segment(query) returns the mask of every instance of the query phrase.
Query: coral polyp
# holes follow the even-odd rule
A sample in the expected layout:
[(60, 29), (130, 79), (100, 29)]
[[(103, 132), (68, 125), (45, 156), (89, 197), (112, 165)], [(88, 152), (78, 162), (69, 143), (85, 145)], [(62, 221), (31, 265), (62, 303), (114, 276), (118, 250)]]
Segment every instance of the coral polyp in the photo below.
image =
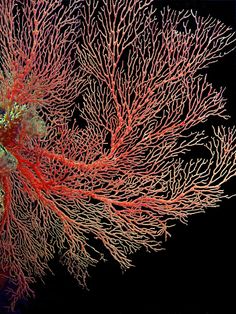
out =
[[(0, 144), (2, 148), (2, 151), (7, 148), (11, 148), (18, 144), (24, 140), (25, 136), (32, 138), (36, 136), (41, 136), (46, 134), (46, 125), (42, 118), (38, 114), (34, 107), (30, 107), (26, 105), (18, 105), (17, 103), (13, 103), (12, 106), (4, 107), (0, 105)], [(4, 155), (2, 152), (2, 156)]]
[(11, 106), (9, 106), (5, 108), (3, 106), (1, 107), (0, 120), (0, 142), (4, 145), (11, 145), (18, 140), (20, 128), (22, 123), (23, 115), (26, 110), (26, 106), (20, 106), (16, 103), (15, 103)]

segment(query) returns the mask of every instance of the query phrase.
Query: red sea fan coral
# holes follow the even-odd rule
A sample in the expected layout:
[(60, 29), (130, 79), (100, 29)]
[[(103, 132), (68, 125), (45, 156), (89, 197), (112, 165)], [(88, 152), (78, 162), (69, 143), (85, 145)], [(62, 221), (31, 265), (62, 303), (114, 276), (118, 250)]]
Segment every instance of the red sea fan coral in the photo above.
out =
[(43, 187), (49, 184), (50, 178), (45, 176), (41, 169), (43, 165), (40, 150), (36, 152), (39, 140), (44, 136), (44, 141), (49, 141), (49, 134), (53, 132), (53, 121), (57, 115), (65, 120), (72, 114), (69, 110), (78, 92), (82, 79), (75, 79), (76, 66), (73, 55), (75, 51), (75, 40), (79, 32), (79, 23), (76, 15), (80, 5), (80, 1), (72, 1), (64, 5), (60, 0), (47, 1), (41, 0), (0, 0), (0, 128), (0, 232), (1, 236), (0, 255), (1, 271), (8, 274), (16, 288), (12, 295), (13, 306), (18, 298), (26, 295), (30, 292), (29, 283), (33, 281), (34, 276), (42, 276), (47, 262), (52, 256), (52, 246), (48, 244), (49, 234), (46, 229), (49, 222), (45, 224), (48, 209), (46, 191)]
[[(1, 1), (0, 32), (1, 54), (0, 155), (1, 266), (3, 273), (8, 273), (16, 289), (12, 291), (13, 305), (19, 297), (26, 296), (31, 292), (30, 285), (37, 277), (41, 278), (48, 268), (48, 261), (53, 258), (55, 250), (59, 251), (62, 263), (84, 285), (88, 266), (96, 264), (103, 256), (103, 248), (95, 246), (88, 240), (92, 237), (101, 242), (113, 258), (125, 269), (131, 266), (129, 255), (142, 247), (155, 251), (160, 250), (162, 240), (168, 236), (170, 227), (176, 219), (186, 223), (188, 215), (200, 212), (209, 207), (216, 207), (224, 194), (221, 185), (236, 174), (235, 147), (235, 128), (214, 127), (211, 137), (207, 137), (197, 126), (212, 116), (226, 118), (223, 90), (215, 90), (200, 71), (231, 50), (234, 39), (231, 29), (211, 17), (201, 18), (194, 12), (176, 12), (168, 8), (162, 11), (160, 24), (156, 22), (156, 13), (151, 4), (152, 0), (106, 0), (98, 2), (86, 1), (80, 9), (78, 1), (72, 1), (64, 7), (60, 1)], [(79, 113), (79, 126), (74, 122), (70, 128), (68, 123), (73, 111), (73, 103), (77, 95), (82, 102), (76, 109)], [(191, 157), (191, 150), (200, 146), (206, 153), (206, 158)], [(79, 33), (83, 36), (77, 42), (77, 61), (75, 57), (76, 37)], [(81, 22), (75, 17), (78, 12)]]

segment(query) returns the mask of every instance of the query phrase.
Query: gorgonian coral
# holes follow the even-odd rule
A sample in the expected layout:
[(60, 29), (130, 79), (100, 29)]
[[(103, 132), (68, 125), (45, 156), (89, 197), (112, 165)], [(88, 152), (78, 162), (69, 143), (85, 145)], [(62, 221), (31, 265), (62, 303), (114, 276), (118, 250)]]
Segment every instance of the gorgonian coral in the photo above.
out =
[[(13, 294), (13, 304), (18, 298), (31, 292), (29, 284), (43, 276), (56, 249), (60, 254), (62, 261), (73, 275), (84, 285), (88, 266), (96, 264), (103, 256), (103, 249), (92, 244), (91, 237), (100, 242), (124, 270), (132, 264), (129, 255), (142, 247), (156, 251), (160, 249), (163, 238), (168, 236), (170, 227), (175, 219), (185, 222), (188, 215), (200, 212), (209, 207), (217, 206), (224, 193), (221, 185), (236, 174), (236, 148), (234, 128), (214, 127), (210, 137), (195, 128), (212, 116), (227, 118), (223, 90), (216, 90), (199, 71), (232, 50), (234, 39), (232, 31), (221, 22), (210, 17), (202, 18), (192, 11), (179, 12), (166, 8), (161, 13), (159, 24), (150, 0), (104, 0), (99, 2), (85, 1), (80, 8), (79, 1), (72, 1), (63, 6), (60, 1), (0, 0), (0, 34), (1, 56), (0, 97), (0, 232), (1, 236), (0, 255), (2, 272), (7, 272), (16, 288)], [(188, 154), (195, 146), (206, 152), (206, 158), (195, 158)], [(73, 112), (78, 122), (70, 123)], [(74, 102), (77, 95), (80, 102), (78, 107)]]

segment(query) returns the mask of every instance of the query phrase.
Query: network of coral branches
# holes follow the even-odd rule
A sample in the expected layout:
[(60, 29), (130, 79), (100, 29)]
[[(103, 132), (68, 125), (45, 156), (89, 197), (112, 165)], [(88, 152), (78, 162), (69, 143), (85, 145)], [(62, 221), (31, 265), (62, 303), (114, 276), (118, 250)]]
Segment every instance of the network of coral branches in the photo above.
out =
[[(204, 211), (207, 207), (216, 207), (224, 195), (223, 184), (236, 174), (236, 151), (235, 128), (213, 127), (210, 136), (195, 128), (212, 117), (227, 118), (223, 89), (216, 90), (201, 71), (232, 50), (235, 38), (231, 29), (212, 17), (201, 18), (193, 11), (179, 12), (166, 8), (159, 12), (155, 10), (151, 0), (116, 0), (86, 1), (0, 0), (0, 271), (9, 277), (15, 288), (11, 293), (13, 307), (18, 299), (32, 294), (31, 285), (38, 278), (42, 278), (48, 269), (48, 263), (58, 251), (62, 262), (81, 284), (85, 286), (88, 267), (95, 264), (109, 254), (125, 269), (132, 265), (130, 255), (143, 247), (151, 251), (160, 250), (162, 241), (168, 237), (171, 225), (177, 220), (186, 222), (188, 215)], [(197, 147), (207, 151), (206, 158), (187, 158), (190, 151)], [(103, 244), (104, 250), (91, 244), (91, 237)]]

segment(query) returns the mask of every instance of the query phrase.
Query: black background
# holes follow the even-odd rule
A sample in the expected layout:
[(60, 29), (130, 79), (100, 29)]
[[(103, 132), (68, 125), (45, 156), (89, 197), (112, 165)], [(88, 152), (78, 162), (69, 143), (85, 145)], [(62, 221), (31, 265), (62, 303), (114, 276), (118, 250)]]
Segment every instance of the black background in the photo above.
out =
[[(143, 251), (136, 254), (133, 258), (135, 267), (122, 274), (118, 264), (112, 261), (100, 264), (90, 271), (91, 276), (88, 281), (89, 291), (82, 290), (76, 282), (56, 260), (51, 263), (55, 276), (49, 275), (45, 280), (45, 284), (36, 284), (36, 298), (21, 305), (17, 313), (26, 314), (48, 313), (83, 314), (91, 313), (132, 314), (138, 313), (149, 314), (191, 314), (236, 313), (235, 283), (236, 277), (236, 259), (234, 255), (235, 241), (235, 207), (236, 197), (222, 202), (219, 208), (208, 209), (206, 213), (190, 217), (188, 226), (179, 223), (172, 229), (172, 237), (164, 245), (165, 251), (149, 254)], [(227, 88), (225, 95), (228, 99), (227, 110), (232, 117), (228, 125), (236, 124), (236, 94), (235, 90), (236, 60), (235, 53), (231, 53), (216, 64), (210, 66), (208, 79), (213, 82), (215, 87), (226, 86)], [(209, 14), (232, 26), (236, 29), (236, 1), (198, 1), (164, 1), (156, 0), (155, 4), (159, 9), (168, 3), (171, 8), (184, 9), (197, 9), (200, 15), (206, 16)], [(234, 179), (225, 186), (226, 193), (236, 193), (236, 180)]]

